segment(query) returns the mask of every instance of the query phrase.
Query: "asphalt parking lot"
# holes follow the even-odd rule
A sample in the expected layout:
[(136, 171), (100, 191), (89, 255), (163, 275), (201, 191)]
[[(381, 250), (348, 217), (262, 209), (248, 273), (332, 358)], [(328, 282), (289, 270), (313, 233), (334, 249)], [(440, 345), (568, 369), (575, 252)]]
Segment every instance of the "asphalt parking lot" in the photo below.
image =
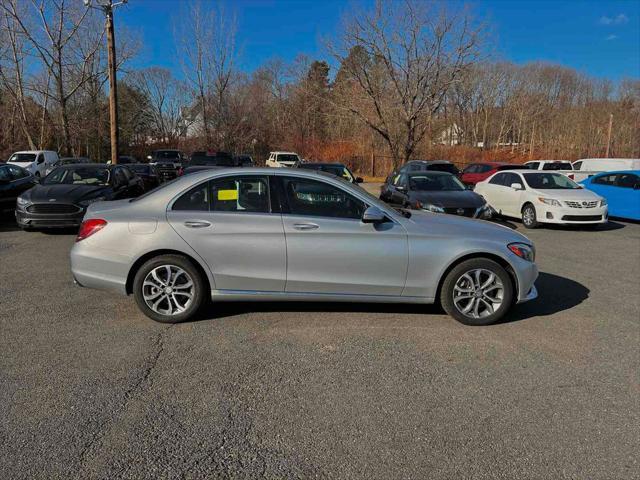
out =
[[(639, 477), (640, 421), (640, 225), (617, 221), (600, 231), (554, 228), (524, 232), (536, 243), (540, 270), (538, 301), (517, 306), (507, 322), (481, 328), (463, 327), (434, 307), (396, 305), (267, 303), (210, 305), (198, 321), (172, 326), (157, 324), (140, 314), (131, 298), (73, 287), (67, 254), (74, 241), (73, 233), (22, 233), (5, 217), (0, 226), (0, 478), (349, 478), (626, 479)], [(522, 232), (521, 224), (508, 223)]]

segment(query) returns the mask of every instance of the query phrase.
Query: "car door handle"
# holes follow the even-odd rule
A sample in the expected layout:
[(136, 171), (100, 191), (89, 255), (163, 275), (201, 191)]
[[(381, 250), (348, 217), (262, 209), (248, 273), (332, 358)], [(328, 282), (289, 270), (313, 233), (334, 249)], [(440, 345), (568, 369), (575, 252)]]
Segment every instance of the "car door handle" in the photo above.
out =
[(297, 230), (303, 230), (301, 231), (308, 230), (314, 230), (319, 228), (320, 227), (316, 224), (312, 223), (297, 223), (293, 225), (293, 228)]
[(203, 228), (211, 226), (211, 223), (206, 221), (186, 221), (185, 220), (184, 225), (189, 228)]

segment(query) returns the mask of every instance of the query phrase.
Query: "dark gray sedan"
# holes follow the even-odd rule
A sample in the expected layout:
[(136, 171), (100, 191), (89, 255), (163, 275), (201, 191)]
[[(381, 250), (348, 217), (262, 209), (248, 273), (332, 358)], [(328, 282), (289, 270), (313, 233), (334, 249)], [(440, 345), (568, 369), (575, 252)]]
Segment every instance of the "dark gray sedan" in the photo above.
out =
[(380, 198), (388, 203), (418, 210), (425, 210), (437, 213), (446, 213), (475, 218), (487, 218), (491, 216), (491, 211), (483, 197), (467, 189), (463, 183), (455, 176), (447, 172), (431, 171), (424, 171), (412, 173), (400, 173), (389, 178), (382, 188)]

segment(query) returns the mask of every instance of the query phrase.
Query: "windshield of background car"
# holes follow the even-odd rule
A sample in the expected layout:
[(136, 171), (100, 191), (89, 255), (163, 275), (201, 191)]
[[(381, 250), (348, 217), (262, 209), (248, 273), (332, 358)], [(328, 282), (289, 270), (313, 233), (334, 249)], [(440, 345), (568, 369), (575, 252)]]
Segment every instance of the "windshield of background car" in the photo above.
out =
[(552, 163), (547, 163), (543, 164), (543, 170), (573, 170), (573, 165), (569, 162), (554, 162)]
[(543, 190), (550, 189), (579, 189), (580, 186), (566, 176), (558, 173), (524, 173), (523, 175), (527, 183), (531, 188)]
[(126, 166), (134, 172), (140, 174), (149, 174), (150, 172), (150, 167), (147, 165), (141, 165), (131, 164)]
[(107, 168), (85, 167), (80, 168), (57, 168), (44, 178), (43, 184), (48, 185), (60, 184), (75, 185), (92, 185), (101, 186), (108, 185), (109, 179), (109, 171)]
[(278, 162), (295, 162), (299, 161), (299, 159), (297, 155), (287, 154), (278, 154), (277, 159)]
[(234, 159), (230, 156), (200, 156), (194, 157), (192, 156), (189, 166), (234, 166)]
[(10, 157), (9, 162), (16, 162), (25, 163), (34, 162), (36, 159), (36, 154), (26, 153), (16, 153)]
[(453, 175), (431, 175), (424, 173), (426, 174), (413, 174), (409, 176), (409, 189), (413, 191), (461, 191), (465, 190), (464, 184)]
[(179, 153), (178, 151), (155, 151), (152, 156), (154, 159), (171, 160), (179, 159), (180, 158)]
[(455, 165), (446, 163), (441, 163), (443, 164), (435, 163), (437, 164), (432, 164), (428, 165), (427, 169), (433, 171), (440, 171), (455, 174), (459, 173), (458, 169)]

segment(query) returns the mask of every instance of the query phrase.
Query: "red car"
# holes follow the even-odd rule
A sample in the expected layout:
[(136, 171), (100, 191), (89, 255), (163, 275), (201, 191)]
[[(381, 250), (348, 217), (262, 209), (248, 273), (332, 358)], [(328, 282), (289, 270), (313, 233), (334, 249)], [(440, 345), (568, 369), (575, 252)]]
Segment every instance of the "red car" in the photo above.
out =
[(474, 185), (479, 182), (483, 181), (498, 171), (512, 169), (522, 169), (528, 167), (518, 164), (512, 164), (501, 162), (480, 162), (478, 163), (470, 164), (459, 175), (462, 182), (468, 185)]

